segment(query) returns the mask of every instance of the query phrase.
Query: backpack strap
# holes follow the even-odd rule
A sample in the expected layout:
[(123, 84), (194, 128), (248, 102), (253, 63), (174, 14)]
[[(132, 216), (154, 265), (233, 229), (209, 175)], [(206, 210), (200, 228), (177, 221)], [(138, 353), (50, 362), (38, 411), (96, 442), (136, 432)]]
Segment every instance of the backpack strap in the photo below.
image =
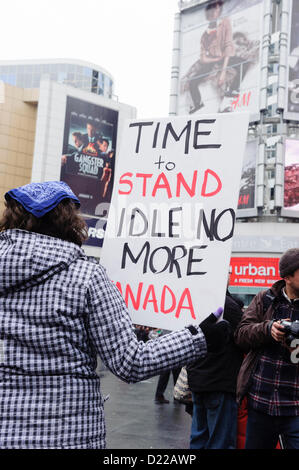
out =
[(263, 298), (263, 314), (265, 314), (268, 309), (270, 306), (270, 305), (274, 303), (276, 299), (276, 296), (272, 293), (271, 289), (269, 289), (264, 293)]

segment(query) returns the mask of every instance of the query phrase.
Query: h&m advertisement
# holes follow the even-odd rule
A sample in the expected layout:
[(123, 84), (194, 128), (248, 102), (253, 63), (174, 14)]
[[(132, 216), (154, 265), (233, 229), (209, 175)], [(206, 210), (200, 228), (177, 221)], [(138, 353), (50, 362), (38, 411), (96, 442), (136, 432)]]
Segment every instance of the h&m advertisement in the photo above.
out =
[(256, 207), (255, 199), (256, 191), (256, 164), (258, 148), (258, 141), (259, 140), (255, 139), (247, 142), (246, 148), (244, 156), (242, 172), (239, 197), (238, 204), (238, 210), (243, 209), (252, 209)]
[(263, 2), (259, 0), (215, 0), (191, 10), (182, 13), (180, 73), (180, 92), (177, 114), (210, 113), (245, 111), (254, 114), (259, 113), (260, 60)]
[(61, 162), (61, 175), (60, 179), (68, 184), (81, 202), (81, 213), (101, 217), (107, 217), (112, 191), (114, 175), (115, 157), (115, 152), (117, 137), (118, 112), (114, 110), (71, 97), (67, 97), (64, 139)]

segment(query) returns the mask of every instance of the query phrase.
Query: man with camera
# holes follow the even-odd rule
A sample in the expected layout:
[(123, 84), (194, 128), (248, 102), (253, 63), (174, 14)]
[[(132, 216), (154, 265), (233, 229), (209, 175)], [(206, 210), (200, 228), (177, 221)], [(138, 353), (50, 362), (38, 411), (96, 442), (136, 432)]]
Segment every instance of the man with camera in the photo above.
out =
[(248, 417), (245, 449), (275, 449), (280, 434), (282, 436), (284, 447), (291, 449), (299, 449), (299, 363), (295, 359), (294, 349), (298, 346), (299, 330), (299, 248), (286, 250), (279, 261), (279, 269), (282, 280), (275, 282), (269, 290), (258, 293), (249, 306), (240, 323), (235, 335), (236, 342), (247, 354), (244, 360), (238, 377), (237, 392), (237, 397), (239, 405), (246, 396), (248, 403)]

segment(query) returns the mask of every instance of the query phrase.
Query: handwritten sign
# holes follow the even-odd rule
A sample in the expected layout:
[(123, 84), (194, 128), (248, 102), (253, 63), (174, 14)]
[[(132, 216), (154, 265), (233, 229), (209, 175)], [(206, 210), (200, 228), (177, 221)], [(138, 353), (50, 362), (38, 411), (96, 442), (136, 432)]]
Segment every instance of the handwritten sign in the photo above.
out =
[(128, 306), (134, 323), (174, 330), (179, 329), (189, 324), (197, 324), (210, 313), (224, 304), (239, 188), (248, 124), (248, 114), (205, 115), (198, 119), (179, 117), (157, 120), (128, 121), (125, 126), (118, 161), (113, 195), (101, 259), (109, 276), (120, 290)]

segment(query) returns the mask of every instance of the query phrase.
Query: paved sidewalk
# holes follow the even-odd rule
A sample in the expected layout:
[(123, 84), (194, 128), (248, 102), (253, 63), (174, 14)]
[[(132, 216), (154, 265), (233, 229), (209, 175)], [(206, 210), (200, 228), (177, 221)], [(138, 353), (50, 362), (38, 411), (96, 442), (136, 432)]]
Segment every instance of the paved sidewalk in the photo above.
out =
[(101, 381), (101, 389), (103, 396), (110, 394), (110, 398), (105, 404), (105, 408), (107, 431), (107, 449), (188, 449), (191, 423), (191, 416), (186, 413), (184, 405), (174, 404), (172, 396), (173, 380), (171, 375), (165, 397), (170, 400), (170, 404), (154, 404), (154, 396), (158, 377), (154, 377), (148, 380), (135, 384), (126, 384), (118, 379), (106, 369), (102, 369), (100, 373)]

